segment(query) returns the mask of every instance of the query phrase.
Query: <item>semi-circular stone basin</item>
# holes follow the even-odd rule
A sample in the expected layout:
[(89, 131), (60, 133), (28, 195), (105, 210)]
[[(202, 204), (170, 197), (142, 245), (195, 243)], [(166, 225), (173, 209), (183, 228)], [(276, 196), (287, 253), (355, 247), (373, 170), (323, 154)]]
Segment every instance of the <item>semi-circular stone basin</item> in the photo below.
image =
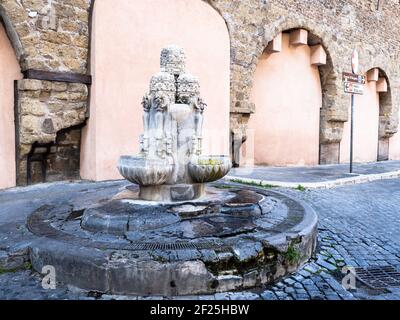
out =
[[(316, 247), (317, 225), (317, 215), (309, 206), (284, 194), (270, 190), (233, 184), (218, 184), (207, 187), (204, 199), (175, 203), (145, 202), (138, 197), (139, 188), (135, 187), (130, 193), (120, 192), (120, 185), (111, 188), (109, 197), (93, 203), (89, 200), (83, 208), (79, 198), (64, 206), (52, 201), (39, 208), (28, 217), (27, 227), (31, 234), (30, 257), (33, 268), (39, 272), (46, 266), (53, 266), (56, 271), (57, 281), (85, 290), (115, 295), (164, 296), (182, 296), (244, 290), (270, 284), (297, 270), (311, 257)], [(75, 211), (76, 206), (84, 211)]]
[(165, 183), (171, 177), (173, 170), (173, 165), (169, 163), (165, 160), (153, 159), (147, 159), (142, 157), (122, 156), (119, 161), (118, 169), (120, 173), (124, 178), (133, 183), (137, 184), (141, 186), (150, 186), (161, 185)]
[(202, 183), (214, 182), (224, 177), (230, 170), (232, 167), (231, 157), (227, 156), (222, 155), (218, 156), (201, 156), (193, 160), (189, 164), (189, 173), (192, 178), (195, 182)]

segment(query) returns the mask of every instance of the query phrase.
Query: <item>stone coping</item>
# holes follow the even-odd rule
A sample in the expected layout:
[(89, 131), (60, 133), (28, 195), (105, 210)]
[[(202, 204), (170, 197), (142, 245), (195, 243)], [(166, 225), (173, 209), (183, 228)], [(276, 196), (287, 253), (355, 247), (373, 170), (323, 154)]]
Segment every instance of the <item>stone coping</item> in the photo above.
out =
[(363, 175), (355, 174), (352, 177), (336, 179), (327, 181), (319, 182), (298, 182), (294, 181), (292, 182), (288, 182), (272, 180), (266, 180), (260, 179), (248, 178), (237, 176), (229, 176), (225, 177), (225, 180), (233, 182), (248, 184), (252, 184), (257, 185), (262, 187), (269, 186), (279, 187), (286, 188), (297, 188), (301, 186), (308, 189), (329, 189), (347, 185), (359, 184), (371, 182), (381, 180), (400, 178), (400, 170), (395, 171), (376, 174), (361, 174)]

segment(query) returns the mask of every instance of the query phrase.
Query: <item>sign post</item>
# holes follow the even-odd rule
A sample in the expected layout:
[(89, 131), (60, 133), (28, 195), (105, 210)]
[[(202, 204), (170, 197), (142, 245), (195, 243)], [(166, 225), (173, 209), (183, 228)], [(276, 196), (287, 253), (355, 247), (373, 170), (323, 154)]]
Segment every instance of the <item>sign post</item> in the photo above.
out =
[(353, 172), (353, 168), (354, 150), (354, 112), (354, 102), (355, 104), (354, 94), (351, 94), (351, 124), (350, 143), (350, 174), (354, 173)]
[(354, 126), (355, 104), (355, 94), (362, 95), (364, 90), (364, 85), (366, 82), (365, 76), (359, 75), (357, 74), (359, 69), (359, 58), (357, 50), (354, 50), (351, 61), (352, 69), (352, 73), (343, 72), (344, 91), (351, 94), (351, 116), (350, 123), (351, 121), (350, 142), (350, 173), (353, 173), (354, 143)]

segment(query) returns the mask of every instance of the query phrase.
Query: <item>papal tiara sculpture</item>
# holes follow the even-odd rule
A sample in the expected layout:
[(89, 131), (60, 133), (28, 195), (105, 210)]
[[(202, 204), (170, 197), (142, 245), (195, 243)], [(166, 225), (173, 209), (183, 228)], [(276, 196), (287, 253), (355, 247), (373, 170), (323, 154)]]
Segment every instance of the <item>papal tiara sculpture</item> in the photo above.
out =
[(139, 156), (124, 156), (120, 158), (118, 169), (123, 177), (141, 187), (139, 197), (144, 200), (169, 202), (193, 200), (202, 197), (205, 191), (204, 184), (221, 179), (228, 173), (232, 166), (230, 156), (202, 156), (202, 144), (203, 114), (207, 105), (203, 101), (200, 96), (200, 84), (196, 77), (186, 72), (186, 57), (182, 48), (172, 45), (163, 49), (161, 53), (161, 71), (151, 78), (149, 93), (145, 95), (142, 102), (144, 111), (143, 118), (144, 132), (140, 139), (141, 152)]

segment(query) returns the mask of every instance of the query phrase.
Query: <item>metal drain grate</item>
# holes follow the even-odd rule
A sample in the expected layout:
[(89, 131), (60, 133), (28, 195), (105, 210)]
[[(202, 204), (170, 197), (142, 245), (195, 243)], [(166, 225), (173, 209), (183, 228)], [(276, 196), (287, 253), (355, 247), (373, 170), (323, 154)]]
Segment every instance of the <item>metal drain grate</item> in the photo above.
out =
[(376, 266), (378, 267), (360, 268), (355, 268), (357, 279), (369, 286), (375, 289), (385, 289), (391, 287), (400, 287), (400, 273), (396, 269), (391, 266)]
[(191, 242), (187, 242), (165, 243), (150, 243), (134, 242), (129, 246), (131, 250), (189, 250), (200, 250), (213, 249), (223, 251), (229, 250), (229, 248), (222, 244), (214, 242), (209, 242), (205, 241), (203, 242), (199, 242), (195, 243)]

